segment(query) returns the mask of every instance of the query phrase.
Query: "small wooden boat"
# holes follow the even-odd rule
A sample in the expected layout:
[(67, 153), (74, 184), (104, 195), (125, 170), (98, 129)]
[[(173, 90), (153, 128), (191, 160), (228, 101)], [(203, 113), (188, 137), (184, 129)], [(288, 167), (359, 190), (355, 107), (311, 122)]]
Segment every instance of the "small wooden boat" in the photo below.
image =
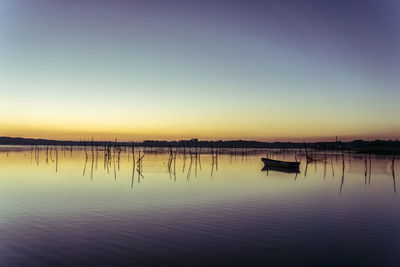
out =
[(289, 168), (299, 168), (300, 162), (291, 162), (275, 160), (264, 158), (260, 159), (263, 161), (266, 167), (272, 167)]
[(260, 159), (263, 161), (265, 165), (262, 170), (263, 171), (275, 171), (289, 173), (296, 173), (296, 175), (300, 172), (299, 168), (300, 162), (291, 162), (275, 160), (264, 158)]

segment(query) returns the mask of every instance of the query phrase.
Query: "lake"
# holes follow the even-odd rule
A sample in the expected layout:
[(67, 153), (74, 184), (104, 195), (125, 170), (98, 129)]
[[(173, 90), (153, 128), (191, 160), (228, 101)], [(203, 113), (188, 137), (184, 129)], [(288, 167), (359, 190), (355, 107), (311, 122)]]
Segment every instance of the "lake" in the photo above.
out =
[[(0, 266), (113, 266), (117, 265), (144, 266), (154, 265), (163, 266), (264, 266), (268, 265), (369, 266), (398, 266), (400, 258), (400, 201), (397, 192), (400, 165), (398, 161), (392, 166), (392, 157), (361, 155), (327, 151), (316, 154), (318, 160), (306, 165), (304, 151), (254, 151), (234, 150), (211, 154), (208, 150), (172, 153), (165, 149), (136, 149), (133, 155), (130, 148), (105, 155), (104, 149), (57, 147), (46, 148), (2, 146), (0, 150)], [(267, 155), (276, 160), (301, 161), (299, 174), (275, 171), (263, 171), (262, 157)]]

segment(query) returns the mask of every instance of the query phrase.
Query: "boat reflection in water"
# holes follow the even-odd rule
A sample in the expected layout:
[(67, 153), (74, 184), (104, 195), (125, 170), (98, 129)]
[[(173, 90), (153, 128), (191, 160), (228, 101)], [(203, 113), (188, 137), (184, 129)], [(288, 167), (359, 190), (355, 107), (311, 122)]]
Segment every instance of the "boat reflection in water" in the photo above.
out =
[(286, 173), (300, 173), (299, 167), (285, 167), (273, 166), (269, 166), (265, 165), (262, 169), (261, 171), (274, 171)]

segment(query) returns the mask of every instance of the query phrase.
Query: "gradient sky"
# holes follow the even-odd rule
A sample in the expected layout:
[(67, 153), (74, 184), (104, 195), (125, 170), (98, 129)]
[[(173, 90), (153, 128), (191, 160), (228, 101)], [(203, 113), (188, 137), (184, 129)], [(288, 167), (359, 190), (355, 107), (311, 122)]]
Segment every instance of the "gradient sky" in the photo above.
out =
[(335, 1), (311, 0), (229, 1), (150, 1), (73, 1), (1, 0), (0, 8), (0, 135), (65, 139), (82, 139), (86, 138), (127, 140), (199, 138), (204, 139), (305, 140), (352, 139), (398, 138), (400, 134), (400, 1), (393, 0)]

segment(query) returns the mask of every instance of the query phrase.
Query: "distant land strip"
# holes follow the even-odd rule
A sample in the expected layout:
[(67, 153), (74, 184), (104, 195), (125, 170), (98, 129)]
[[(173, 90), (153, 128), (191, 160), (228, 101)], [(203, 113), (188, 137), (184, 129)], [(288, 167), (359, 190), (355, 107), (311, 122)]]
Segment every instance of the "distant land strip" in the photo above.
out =
[(231, 140), (205, 141), (201, 141), (195, 138), (189, 140), (171, 141), (147, 140), (140, 142), (120, 142), (116, 140), (114, 141), (93, 141), (89, 140), (75, 141), (69, 141), (27, 138), (15, 137), (0, 137), (0, 145), (51, 146), (49, 145), (68, 146), (105, 146), (109, 145), (120, 146), (128, 146), (157, 147), (203, 147), (226, 148), (268, 148), (291, 149), (299, 149), (306, 148), (322, 150), (350, 150), (359, 153), (390, 154), (400, 154), (400, 140), (376, 140), (372, 141), (358, 140), (347, 142), (336, 141), (330, 142), (269, 142), (238, 140)]

